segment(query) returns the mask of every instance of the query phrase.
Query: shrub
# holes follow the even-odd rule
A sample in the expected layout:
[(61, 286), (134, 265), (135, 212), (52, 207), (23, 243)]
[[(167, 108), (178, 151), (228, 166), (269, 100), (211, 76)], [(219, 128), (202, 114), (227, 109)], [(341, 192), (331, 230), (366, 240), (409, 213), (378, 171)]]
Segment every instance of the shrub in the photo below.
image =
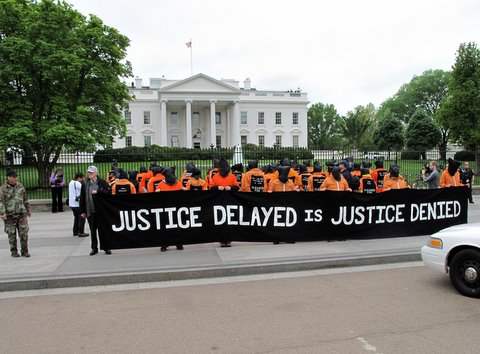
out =
[(454, 159), (458, 161), (475, 161), (476, 159), (476, 155), (475, 153), (471, 151), (462, 150), (457, 152), (456, 152), (454, 156)]
[(401, 153), (401, 159), (404, 160), (420, 160), (421, 158), (421, 152), (408, 150), (406, 150)]

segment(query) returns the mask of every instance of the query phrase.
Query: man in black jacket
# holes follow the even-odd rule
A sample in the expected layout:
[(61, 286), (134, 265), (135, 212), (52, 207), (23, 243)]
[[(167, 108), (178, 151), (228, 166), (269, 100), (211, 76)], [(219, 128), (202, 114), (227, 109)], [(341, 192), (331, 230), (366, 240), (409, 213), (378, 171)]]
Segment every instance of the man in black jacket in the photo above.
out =
[[(110, 186), (106, 181), (98, 176), (98, 169), (94, 166), (89, 166), (87, 170), (88, 175), (81, 189), (80, 204), (81, 216), (85, 218), (86, 217), (88, 221), (91, 233), (91, 250), (90, 255), (92, 256), (98, 253), (98, 239), (97, 235), (98, 225), (98, 221), (96, 217), (95, 208), (93, 200), (93, 196), (98, 193), (103, 193), (110, 194)], [(110, 249), (100, 248), (104, 250), (105, 254), (110, 255), (111, 253)]]

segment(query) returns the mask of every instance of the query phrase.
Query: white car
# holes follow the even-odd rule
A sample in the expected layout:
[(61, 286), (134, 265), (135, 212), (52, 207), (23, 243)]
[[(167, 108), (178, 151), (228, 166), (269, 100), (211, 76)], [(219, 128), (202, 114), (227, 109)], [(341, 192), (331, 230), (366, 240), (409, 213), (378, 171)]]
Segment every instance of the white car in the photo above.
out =
[(449, 273), (452, 284), (458, 292), (464, 295), (472, 297), (480, 297), (480, 222), (469, 224), (462, 224), (444, 229), (432, 235), (425, 246), (421, 250), (422, 258), (426, 266), (439, 272), (445, 273)]

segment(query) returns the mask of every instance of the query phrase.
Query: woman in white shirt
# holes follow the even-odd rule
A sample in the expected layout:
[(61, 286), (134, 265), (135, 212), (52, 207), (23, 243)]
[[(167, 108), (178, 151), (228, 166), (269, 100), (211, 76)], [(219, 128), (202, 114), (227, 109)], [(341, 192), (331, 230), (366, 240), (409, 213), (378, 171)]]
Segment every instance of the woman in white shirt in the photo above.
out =
[(77, 172), (74, 178), (70, 181), (69, 185), (68, 204), (72, 211), (74, 216), (73, 231), (73, 236), (85, 237), (90, 235), (84, 232), (84, 230), (86, 219), (81, 217), (80, 204), (80, 195), (82, 184), (84, 180), (84, 176), (81, 172)]

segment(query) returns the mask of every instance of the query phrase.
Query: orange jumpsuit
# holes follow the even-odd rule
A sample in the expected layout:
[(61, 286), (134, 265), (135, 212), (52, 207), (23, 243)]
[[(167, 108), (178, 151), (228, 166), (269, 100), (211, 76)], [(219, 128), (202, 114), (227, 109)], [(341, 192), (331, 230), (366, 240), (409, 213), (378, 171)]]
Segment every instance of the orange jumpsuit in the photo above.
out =
[(374, 180), (377, 187), (376, 192), (378, 193), (383, 192), (384, 187), (385, 177), (388, 173), (387, 169), (381, 168), (377, 168), (371, 172), (371, 176)]
[(217, 174), (215, 174), (211, 181), (210, 185), (210, 189), (216, 187), (221, 187), (219, 186), (228, 187), (226, 186), (235, 187), (239, 188), (239, 185), (235, 177), (232, 173), (229, 173), (226, 177), (222, 177), (218, 172)]
[(460, 172), (456, 171), (455, 175), (451, 176), (448, 171), (449, 170), (445, 170), (441, 175), (440, 180), (440, 188), (459, 186), (465, 185), (461, 183), (460, 178)]
[(118, 179), (112, 186), (111, 191), (112, 195), (129, 194), (137, 194), (135, 186), (129, 180), (125, 179)]
[(326, 176), (325, 172), (315, 172), (309, 177), (308, 182), (308, 191), (311, 192), (316, 192), (320, 191), (321, 184), (324, 182), (327, 176)]
[[(288, 176), (288, 178), (294, 182), (294, 185), (300, 189), (302, 188), (302, 185), (301, 178), (297, 171), (296, 171), (292, 168), (291, 167)], [(276, 171), (275, 170), (273, 179), (278, 179), (279, 175), (278, 171)]]
[(139, 193), (146, 193), (149, 191), (147, 190), (148, 182), (149, 180), (154, 177), (153, 171), (151, 170), (147, 171), (149, 172), (144, 173), (139, 185)]
[(328, 176), (322, 184), (320, 188), (321, 191), (329, 190), (334, 191), (351, 191), (345, 178), (342, 176), (340, 181), (335, 180), (333, 176)]
[(185, 188), (185, 189), (189, 191), (208, 190), (208, 186), (205, 180), (204, 180), (200, 178), (198, 179), (194, 178), (190, 178)]
[(174, 182), (176, 183), (172, 185), (167, 184), (166, 182), (162, 180), (157, 186), (155, 190), (155, 192), (174, 191), (178, 191), (183, 189), (182, 183), (178, 181)]
[[(240, 191), (247, 192), (266, 192), (268, 186), (266, 185), (264, 172), (261, 169), (257, 168), (253, 168), (247, 172), (243, 175)], [(252, 186), (252, 177), (256, 179), (258, 180), (256, 181), (263, 179), (263, 186), (256, 186)], [(255, 190), (252, 190), (252, 187), (254, 187)]]
[(384, 191), (387, 191), (393, 189), (402, 189), (409, 188), (409, 187), (406, 181), (400, 176), (396, 178), (389, 176), (391, 177), (387, 179), (384, 184)]
[(272, 179), (268, 187), (268, 192), (291, 192), (296, 190), (296, 187), (294, 183), (289, 179), (286, 183), (282, 183), (279, 179)]
[(163, 174), (159, 173), (158, 174), (148, 180), (147, 190), (149, 194), (155, 192), (158, 185), (161, 181), (165, 178)]

